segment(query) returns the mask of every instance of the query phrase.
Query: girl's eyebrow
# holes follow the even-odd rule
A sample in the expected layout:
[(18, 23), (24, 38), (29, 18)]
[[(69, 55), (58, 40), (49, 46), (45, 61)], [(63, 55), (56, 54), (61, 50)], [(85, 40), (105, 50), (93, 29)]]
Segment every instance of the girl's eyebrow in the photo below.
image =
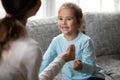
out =
[[(66, 16), (65, 17), (70, 18), (74, 18), (74, 16)], [(58, 16), (59, 17), (63, 17), (65, 16)]]

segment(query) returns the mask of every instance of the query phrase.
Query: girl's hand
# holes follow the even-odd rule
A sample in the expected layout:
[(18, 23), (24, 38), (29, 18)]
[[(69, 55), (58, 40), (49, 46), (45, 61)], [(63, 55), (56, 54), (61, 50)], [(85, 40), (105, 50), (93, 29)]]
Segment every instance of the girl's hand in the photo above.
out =
[(75, 61), (74, 59), (74, 63), (73, 68), (75, 70), (81, 70), (82, 68), (82, 62), (81, 61), (76, 59)]

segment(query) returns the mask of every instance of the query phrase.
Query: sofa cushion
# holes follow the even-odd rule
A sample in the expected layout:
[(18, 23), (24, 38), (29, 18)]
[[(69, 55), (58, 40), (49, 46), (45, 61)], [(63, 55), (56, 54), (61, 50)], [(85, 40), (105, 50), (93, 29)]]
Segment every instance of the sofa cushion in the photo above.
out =
[(85, 30), (86, 34), (90, 36), (93, 40), (94, 42), (95, 52), (97, 56), (105, 55), (114, 54), (120, 54), (120, 13), (86, 13), (85, 15), (84, 13), (85, 25)]
[(119, 68), (120, 62), (120, 55), (105, 55), (107, 56), (103, 56), (97, 57), (96, 61), (97, 60), (98, 65), (102, 66), (105, 71), (106, 79), (107, 80), (119, 80), (120, 78), (120, 66)]
[(56, 25), (57, 21), (56, 19), (58, 18), (54, 17), (49, 17), (51, 18), (38, 19), (32, 20), (28, 20), (27, 27), (26, 28), (30, 37), (31, 37), (39, 43), (40, 48), (43, 54), (45, 52), (50, 43), (53, 38), (54, 37), (60, 33), (60, 32), (57, 28), (57, 23)]

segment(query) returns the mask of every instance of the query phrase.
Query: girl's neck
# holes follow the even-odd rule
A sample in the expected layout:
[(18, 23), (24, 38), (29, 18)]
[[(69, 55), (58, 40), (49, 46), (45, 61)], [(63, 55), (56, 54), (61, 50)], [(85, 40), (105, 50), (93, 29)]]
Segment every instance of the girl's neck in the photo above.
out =
[(73, 40), (78, 36), (79, 32), (74, 33), (76, 34), (66, 35), (64, 33), (64, 37), (69, 41), (72, 41)]

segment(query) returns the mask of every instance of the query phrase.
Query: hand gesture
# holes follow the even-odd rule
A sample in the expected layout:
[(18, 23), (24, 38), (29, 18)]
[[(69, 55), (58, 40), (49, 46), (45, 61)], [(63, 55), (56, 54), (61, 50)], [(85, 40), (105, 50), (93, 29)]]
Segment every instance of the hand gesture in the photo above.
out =
[(74, 59), (74, 63), (73, 68), (74, 70), (78, 70), (82, 69), (82, 62), (80, 60), (76, 59), (75, 61)]
[(72, 43), (71, 45), (69, 45), (66, 51), (59, 56), (66, 62), (70, 61), (75, 59), (75, 47)]

